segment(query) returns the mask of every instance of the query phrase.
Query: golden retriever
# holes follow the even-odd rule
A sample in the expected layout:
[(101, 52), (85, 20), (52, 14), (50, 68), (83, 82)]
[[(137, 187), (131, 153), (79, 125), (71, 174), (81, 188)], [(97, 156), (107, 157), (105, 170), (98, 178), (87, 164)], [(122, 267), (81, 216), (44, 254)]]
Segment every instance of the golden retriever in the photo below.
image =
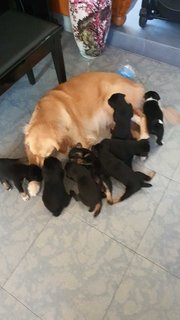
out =
[[(28, 159), (30, 163), (34, 163), (39, 165), (43, 164), (44, 158), (52, 154), (55, 150), (66, 155), (70, 148), (78, 142), (81, 142), (83, 146), (88, 148), (102, 140), (103, 138), (110, 137), (110, 129), (113, 128), (113, 109), (109, 106), (108, 101), (112, 94), (120, 92), (126, 95), (126, 101), (132, 104), (134, 113), (142, 115), (140, 109), (143, 101), (144, 91), (143, 86), (134, 82), (115, 73), (107, 72), (86, 72), (72, 78), (66, 82), (59, 85), (55, 88), (49, 91), (46, 95), (41, 98), (37, 104), (29, 122), (25, 127), (25, 146)], [(140, 138), (147, 138), (147, 133), (145, 117), (142, 116), (140, 122)]]

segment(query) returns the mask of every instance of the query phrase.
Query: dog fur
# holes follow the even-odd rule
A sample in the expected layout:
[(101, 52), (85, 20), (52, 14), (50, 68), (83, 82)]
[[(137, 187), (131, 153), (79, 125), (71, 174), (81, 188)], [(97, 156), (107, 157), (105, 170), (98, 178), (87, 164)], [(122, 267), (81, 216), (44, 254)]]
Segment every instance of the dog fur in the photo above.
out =
[(124, 163), (124, 162), (117, 158), (100, 143), (91, 148), (94, 150), (94, 151), (98, 156), (100, 160), (102, 165), (110, 176), (114, 178), (123, 184), (126, 188), (125, 192), (119, 199), (119, 201), (122, 201), (126, 199), (132, 195), (143, 187), (151, 187), (151, 184), (144, 182), (151, 180), (152, 176), (152, 172), (149, 176), (141, 172), (135, 172)]
[(71, 198), (69, 194), (65, 190), (63, 178), (64, 178), (64, 171), (61, 163), (57, 158), (53, 157), (49, 157), (45, 159), (44, 164), (42, 168), (42, 171), (44, 183), (44, 187), (42, 197), (43, 202), (46, 208), (55, 216), (59, 216), (64, 208), (68, 206), (69, 203)]
[(110, 177), (105, 173), (99, 160), (91, 150), (82, 147), (81, 143), (78, 143), (77, 145), (70, 150), (68, 157), (69, 157), (69, 161), (74, 162), (80, 164), (84, 166), (90, 171), (91, 175), (94, 180), (99, 186), (103, 195), (105, 195), (106, 199), (109, 204), (112, 204), (116, 202), (116, 200), (112, 198), (112, 183)]
[(36, 181), (38, 184), (42, 181), (42, 177), (41, 170), (38, 166), (34, 165), (28, 165), (21, 163), (20, 159), (15, 159), (4, 158), (0, 159), (0, 180), (3, 185), (6, 189), (7, 190), (11, 190), (12, 188), (11, 181), (18, 190), (23, 200), (28, 200), (29, 196), (27, 192), (23, 189), (23, 182), (25, 178), (28, 182)]
[(133, 112), (132, 105), (126, 102), (125, 97), (125, 95), (120, 93), (116, 93), (111, 96), (108, 100), (109, 105), (114, 109), (113, 117), (115, 124), (114, 128), (111, 130), (112, 136), (111, 135), (112, 138), (125, 139), (132, 139), (131, 128), (131, 119), (133, 116)]
[[(25, 135), (24, 144), (25, 142), (26, 153), (30, 163), (42, 165), (45, 158), (52, 154), (55, 151), (67, 155), (70, 148), (80, 141), (84, 147), (88, 148), (105, 138), (110, 137), (110, 130), (114, 127), (113, 114), (113, 110), (108, 103), (108, 100), (114, 93), (121, 92), (125, 95), (126, 102), (132, 104), (134, 114), (137, 112), (143, 114), (138, 108), (142, 107), (143, 102), (144, 90), (143, 86), (134, 82), (115, 73), (105, 72), (86, 72), (74, 77), (50, 91), (43, 97), (39, 101), (36, 106), (29, 123), (25, 127), (24, 131)], [(144, 117), (140, 123), (140, 137), (142, 138), (147, 132), (145, 126)]]
[(66, 173), (67, 177), (71, 179), (77, 183), (78, 189), (78, 194), (75, 194), (73, 190), (71, 193), (77, 201), (81, 200), (83, 204), (89, 207), (90, 212), (94, 211), (94, 217), (96, 217), (100, 213), (102, 205), (101, 196), (101, 190), (92, 177), (90, 172), (89, 171), (85, 166), (78, 164), (74, 162), (67, 162), (65, 166)]
[(156, 135), (157, 139), (156, 141), (158, 145), (163, 145), (162, 138), (163, 140), (164, 131), (163, 118), (163, 114), (159, 104), (160, 98), (159, 94), (157, 92), (153, 91), (149, 91), (145, 93), (145, 100), (143, 108), (143, 111), (146, 116), (147, 123), (147, 127), (150, 134)]
[(132, 168), (132, 161), (134, 156), (147, 157), (150, 150), (150, 145), (148, 140), (147, 139), (143, 139), (138, 141), (134, 140), (130, 140), (110, 139), (105, 139), (101, 141), (102, 146), (106, 148), (106, 150), (110, 151), (112, 154), (122, 161), (131, 168)]

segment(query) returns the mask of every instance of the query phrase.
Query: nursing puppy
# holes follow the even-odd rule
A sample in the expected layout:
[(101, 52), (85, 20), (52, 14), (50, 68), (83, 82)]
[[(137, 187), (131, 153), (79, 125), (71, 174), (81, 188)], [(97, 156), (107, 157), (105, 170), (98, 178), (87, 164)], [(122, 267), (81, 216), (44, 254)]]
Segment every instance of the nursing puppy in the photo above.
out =
[(69, 157), (69, 161), (81, 164), (87, 168), (90, 172), (92, 177), (94, 180), (99, 186), (101, 191), (105, 196), (109, 204), (112, 204), (116, 202), (116, 200), (112, 198), (112, 183), (110, 177), (105, 173), (99, 160), (92, 151), (86, 148), (83, 148), (81, 143), (78, 143), (77, 145), (70, 150), (68, 157)]
[(59, 216), (64, 208), (68, 206), (69, 203), (71, 198), (69, 194), (67, 193), (65, 189), (63, 180), (64, 176), (64, 171), (61, 163), (57, 158), (53, 157), (49, 157), (45, 159), (44, 164), (42, 168), (42, 172), (44, 181), (44, 186), (42, 198), (43, 202), (45, 206), (53, 215), (54, 216)]
[(132, 168), (132, 161), (134, 156), (147, 157), (150, 150), (150, 145), (148, 140), (147, 139), (143, 139), (138, 141), (132, 140), (109, 139), (108, 139), (101, 140), (101, 144), (105, 149), (109, 151), (119, 159), (123, 161), (126, 165)]
[(110, 152), (101, 144), (100, 143), (91, 148), (97, 153), (102, 165), (110, 176), (111, 176), (123, 184), (126, 188), (125, 192), (119, 199), (119, 201), (122, 201), (126, 199), (132, 195), (143, 187), (151, 187), (151, 184), (144, 182), (151, 180), (151, 179), (155, 173), (151, 172), (147, 175), (141, 172), (135, 172), (124, 163), (124, 162), (117, 158)]
[(159, 94), (157, 92), (153, 91), (149, 91), (145, 93), (145, 100), (143, 108), (143, 111), (146, 116), (147, 122), (147, 127), (150, 134), (156, 135), (157, 139), (156, 141), (158, 145), (162, 145), (163, 143), (162, 141), (164, 133), (163, 116), (163, 114), (159, 104), (160, 98)]
[(8, 190), (12, 189), (11, 181), (18, 190), (23, 200), (28, 200), (29, 196), (27, 192), (23, 189), (23, 182), (25, 178), (30, 183), (33, 181), (38, 183), (42, 181), (42, 177), (41, 170), (38, 166), (34, 165), (27, 165), (20, 162), (20, 159), (13, 159), (4, 158), (0, 159), (0, 182), (2, 183), (6, 190)]
[(71, 179), (77, 183), (78, 189), (78, 195), (77, 193), (76, 195), (74, 191), (71, 191), (71, 195), (73, 195), (76, 200), (81, 200), (83, 204), (89, 207), (90, 212), (94, 211), (94, 217), (96, 217), (100, 213), (102, 205), (101, 196), (101, 190), (92, 177), (91, 174), (87, 168), (82, 165), (72, 162), (68, 162), (65, 166), (66, 173), (67, 177)]
[(133, 112), (132, 105), (126, 102), (125, 98), (125, 94), (117, 93), (112, 95), (110, 99), (108, 99), (108, 102), (110, 106), (114, 109), (113, 117), (115, 124), (115, 125), (111, 132), (112, 132), (112, 138), (125, 139), (132, 139), (131, 128), (131, 119), (133, 116)]

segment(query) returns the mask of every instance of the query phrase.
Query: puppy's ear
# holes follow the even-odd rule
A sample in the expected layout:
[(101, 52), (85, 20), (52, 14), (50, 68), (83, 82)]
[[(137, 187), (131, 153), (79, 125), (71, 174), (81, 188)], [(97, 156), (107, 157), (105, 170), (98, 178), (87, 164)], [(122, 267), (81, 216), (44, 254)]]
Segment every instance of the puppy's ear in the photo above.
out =
[(153, 94), (153, 98), (159, 101), (160, 99), (160, 97), (158, 93), (154, 91)]

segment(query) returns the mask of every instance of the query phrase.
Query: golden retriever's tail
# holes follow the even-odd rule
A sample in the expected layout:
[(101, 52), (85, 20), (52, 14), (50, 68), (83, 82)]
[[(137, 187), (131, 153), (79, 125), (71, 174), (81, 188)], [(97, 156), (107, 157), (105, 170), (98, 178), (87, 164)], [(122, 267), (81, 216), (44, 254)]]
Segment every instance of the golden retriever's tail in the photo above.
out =
[(179, 124), (180, 122), (180, 113), (178, 113), (178, 112), (175, 108), (169, 107), (165, 108), (163, 108), (161, 109), (163, 113), (164, 118), (167, 123), (173, 124), (176, 125), (174, 124)]

